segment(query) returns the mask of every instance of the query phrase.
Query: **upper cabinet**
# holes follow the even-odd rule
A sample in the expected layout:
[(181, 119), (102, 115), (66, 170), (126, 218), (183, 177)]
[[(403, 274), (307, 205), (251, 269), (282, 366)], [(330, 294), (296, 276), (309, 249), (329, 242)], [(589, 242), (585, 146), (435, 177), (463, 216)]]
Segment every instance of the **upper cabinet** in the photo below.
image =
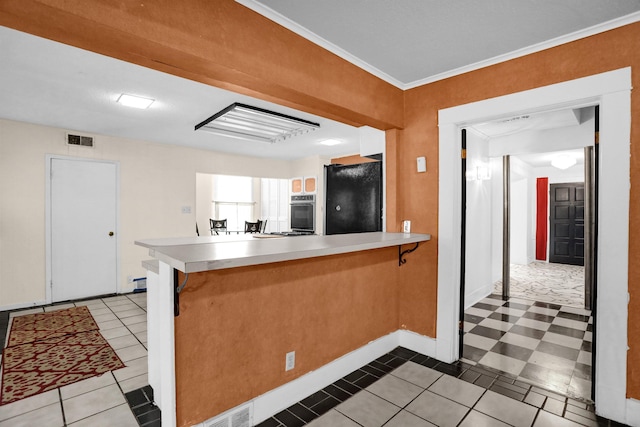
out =
[(292, 195), (299, 194), (303, 194), (303, 179), (302, 177), (298, 177), (296, 178), (291, 178), (290, 181), (290, 190)]
[(305, 194), (315, 194), (317, 191), (317, 177), (313, 176), (306, 177), (298, 177), (290, 179), (290, 190), (292, 195)]
[(307, 194), (315, 194), (317, 190), (317, 180), (315, 176), (311, 177), (304, 177), (304, 192)]

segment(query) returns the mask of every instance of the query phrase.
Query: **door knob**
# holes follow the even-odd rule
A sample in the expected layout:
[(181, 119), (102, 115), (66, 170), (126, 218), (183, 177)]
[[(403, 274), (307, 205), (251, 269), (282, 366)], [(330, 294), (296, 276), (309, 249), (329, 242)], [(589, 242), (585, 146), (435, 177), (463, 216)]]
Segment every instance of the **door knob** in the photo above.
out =
[(111, 237), (112, 236), (114, 236), (114, 232), (112, 231), (111, 231), (107, 234)]
[(337, 205), (335, 209), (337, 210), (335, 211), (340, 211), (341, 210), (341, 206), (339, 205)]

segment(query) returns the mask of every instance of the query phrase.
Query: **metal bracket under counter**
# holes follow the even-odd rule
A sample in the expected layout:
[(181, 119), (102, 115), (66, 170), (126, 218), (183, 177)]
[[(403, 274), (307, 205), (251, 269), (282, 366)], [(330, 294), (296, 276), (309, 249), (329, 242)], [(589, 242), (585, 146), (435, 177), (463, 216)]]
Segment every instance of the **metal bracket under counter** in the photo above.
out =
[(398, 245), (398, 252), (399, 266), (401, 266), (407, 262), (407, 261), (404, 257), (405, 255), (414, 251), (418, 248), (419, 244), (419, 242), (415, 242), (415, 246), (412, 248), (402, 251), (402, 245)]
[(180, 313), (179, 300), (179, 295), (180, 293), (186, 285), (189, 275), (188, 273), (185, 273), (185, 278), (182, 284), (178, 285), (179, 274), (179, 270), (174, 268), (173, 271), (174, 295), (174, 317), (178, 317)]

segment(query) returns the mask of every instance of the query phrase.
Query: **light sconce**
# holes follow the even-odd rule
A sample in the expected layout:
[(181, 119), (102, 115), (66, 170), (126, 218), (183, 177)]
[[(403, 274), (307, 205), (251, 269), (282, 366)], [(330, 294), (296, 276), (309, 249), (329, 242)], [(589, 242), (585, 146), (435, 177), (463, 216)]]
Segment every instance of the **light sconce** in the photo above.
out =
[(465, 174), (467, 181), (476, 181), (474, 180), (482, 181), (491, 179), (491, 172), (489, 167), (485, 165), (481, 165), (474, 168), (468, 169)]
[(477, 169), (477, 179), (482, 181), (483, 180), (487, 180), (491, 179), (491, 172), (489, 167), (487, 166), (478, 166)]
[(574, 166), (577, 162), (575, 158), (571, 156), (564, 154), (563, 155), (559, 155), (554, 158), (550, 161), (552, 166), (562, 170), (568, 169), (569, 167)]

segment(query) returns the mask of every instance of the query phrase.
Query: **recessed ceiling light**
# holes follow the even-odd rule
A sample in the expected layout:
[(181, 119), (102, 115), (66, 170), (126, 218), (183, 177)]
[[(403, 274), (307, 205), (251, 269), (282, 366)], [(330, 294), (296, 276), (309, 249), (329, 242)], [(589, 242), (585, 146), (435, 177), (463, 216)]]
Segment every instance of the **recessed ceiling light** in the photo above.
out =
[(342, 141), (334, 139), (329, 139), (321, 141), (320, 140), (320, 144), (328, 146), (333, 146), (342, 143)]
[(125, 106), (141, 109), (146, 109), (156, 100), (147, 98), (126, 94), (121, 94), (117, 101), (119, 103)]
[(577, 161), (574, 157), (568, 155), (562, 154), (564, 155), (559, 155), (552, 159), (551, 161), (551, 165), (559, 169), (565, 170), (574, 165), (578, 162)]

